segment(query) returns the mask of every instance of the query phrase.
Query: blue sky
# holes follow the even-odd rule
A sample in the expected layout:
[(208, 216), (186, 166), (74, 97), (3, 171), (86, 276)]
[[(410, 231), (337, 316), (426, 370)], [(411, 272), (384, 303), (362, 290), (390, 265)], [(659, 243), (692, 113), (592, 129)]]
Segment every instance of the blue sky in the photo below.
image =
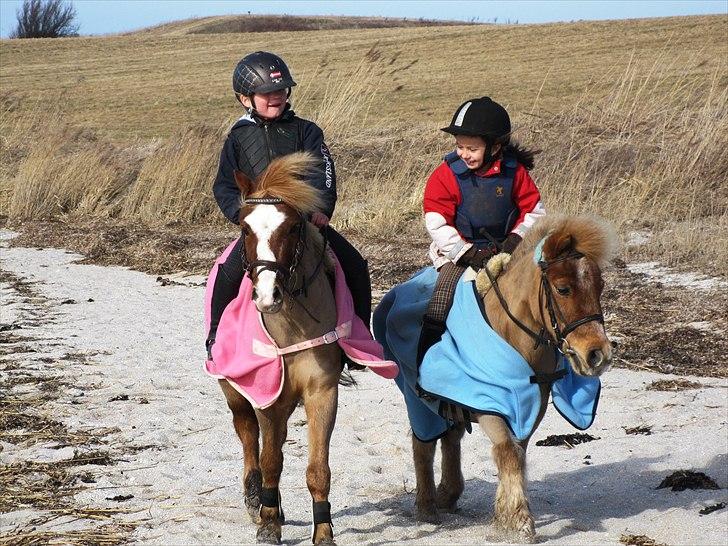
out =
[[(574, 0), (560, 1), (530, 0), (430, 1), (426, 0), (324, 1), (186, 0), (74, 0), (81, 34), (105, 34), (132, 30), (175, 20), (211, 15), (252, 13), (257, 14), (327, 15), (361, 15), (440, 19), (469, 20), (506, 22), (533, 23), (580, 20), (616, 19), (721, 13), (728, 13), (728, 0)], [(15, 25), (17, 9), (22, 5), (22, 0), (0, 0), (0, 36), (6, 37)]]

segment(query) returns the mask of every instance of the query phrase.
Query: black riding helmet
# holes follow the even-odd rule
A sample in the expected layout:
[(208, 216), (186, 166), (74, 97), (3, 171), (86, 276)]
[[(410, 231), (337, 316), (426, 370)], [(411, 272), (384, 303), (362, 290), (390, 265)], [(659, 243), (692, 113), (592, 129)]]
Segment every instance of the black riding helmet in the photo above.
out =
[(443, 131), (453, 135), (480, 136), (487, 142), (492, 143), (508, 137), (511, 131), (511, 122), (506, 109), (489, 97), (482, 97), (469, 100), (458, 107), (449, 126), (441, 129)]
[(242, 95), (250, 97), (255, 93), (268, 93), (283, 89), (289, 89), (296, 85), (286, 64), (279, 56), (269, 52), (257, 51), (246, 56), (239, 61), (234, 70), (232, 81), (233, 89), (237, 96)]

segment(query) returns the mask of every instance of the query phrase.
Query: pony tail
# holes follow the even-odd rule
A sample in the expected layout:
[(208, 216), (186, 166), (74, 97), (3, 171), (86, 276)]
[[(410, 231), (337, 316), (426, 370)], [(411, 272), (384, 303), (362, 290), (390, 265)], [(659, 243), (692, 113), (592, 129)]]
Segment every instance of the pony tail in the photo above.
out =
[(539, 150), (535, 150), (528, 148), (523, 148), (517, 141), (512, 141), (505, 147), (504, 154), (514, 155), (518, 163), (522, 164), (526, 170), (531, 170), (534, 166), (534, 156), (542, 152)]

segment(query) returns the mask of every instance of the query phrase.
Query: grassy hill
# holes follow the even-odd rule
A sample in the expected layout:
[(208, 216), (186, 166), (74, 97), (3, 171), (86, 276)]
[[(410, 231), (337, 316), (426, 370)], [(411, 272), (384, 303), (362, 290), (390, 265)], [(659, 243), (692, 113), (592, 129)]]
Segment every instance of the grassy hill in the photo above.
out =
[(223, 120), (238, 113), (230, 87), (232, 68), (242, 55), (260, 49), (271, 50), (286, 58), (300, 84), (293, 101), (305, 91), (302, 112), (310, 115), (330, 84), (351, 74), (363, 60), (371, 59), (374, 123), (388, 124), (392, 121), (431, 121), (434, 127), (444, 122), (456, 105), (469, 96), (488, 94), (505, 104), (518, 117), (521, 113), (555, 112), (578, 101), (588, 86), (590, 95), (607, 93), (626, 70), (632, 68), (636, 77), (657, 70), (667, 87), (679, 81), (708, 82), (727, 59), (727, 17), (699, 17), (541, 25), (433, 27), (205, 35), (143, 35), (66, 39), (0, 40), (0, 87), (4, 98), (14, 97), (23, 109), (35, 108), (38, 101), (60, 107), (67, 122), (99, 130), (116, 138), (170, 136), (181, 124)]
[[(614, 221), (624, 234), (640, 228), (654, 229), (653, 251), (673, 263), (699, 262), (724, 272), (728, 247), (728, 197), (723, 186), (728, 165), (728, 52), (726, 15), (656, 19), (535, 25), (475, 25), (267, 32), (197, 33), (202, 28), (229, 28), (232, 21), (216, 18), (189, 21), (123, 36), (0, 41), (0, 129), (3, 135), (0, 165), (0, 213), (19, 220), (37, 213), (52, 199), (58, 213), (132, 219), (144, 222), (209, 222), (220, 217), (208, 191), (225, 129), (242, 113), (230, 89), (231, 71), (240, 56), (259, 49), (273, 50), (287, 60), (299, 84), (292, 97), (296, 111), (320, 123), (334, 152), (340, 177), (340, 204), (335, 219), (341, 228), (378, 235), (401, 231), (422, 236), (419, 199), (428, 173), (452, 144), (437, 128), (447, 123), (455, 107), (468, 97), (490, 95), (510, 110), (519, 140), (543, 150), (533, 174), (551, 211), (599, 213)], [(27, 179), (49, 176), (48, 157), (55, 158), (55, 189), (33, 190)], [(698, 234), (716, 243), (709, 249), (698, 243)], [(90, 171), (105, 180), (100, 186), (87, 176)]]
[(462, 25), (466, 23), (455, 21), (432, 20), (420, 18), (413, 19), (403, 18), (347, 16), (302, 16), (280, 15), (230, 15), (195, 18), (158, 25), (126, 34), (169, 35), (243, 33), (353, 29), (378, 28), (421, 27)]

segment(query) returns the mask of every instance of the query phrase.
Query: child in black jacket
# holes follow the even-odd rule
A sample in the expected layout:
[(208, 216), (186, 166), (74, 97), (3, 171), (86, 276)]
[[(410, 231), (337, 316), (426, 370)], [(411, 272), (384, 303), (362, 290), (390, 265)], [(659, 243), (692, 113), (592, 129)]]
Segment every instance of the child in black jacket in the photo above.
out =
[[(320, 228), (325, 229), (329, 243), (340, 262), (353, 298), (356, 313), (368, 327), (370, 322), (371, 300), (371, 289), (367, 263), (353, 246), (328, 224), (336, 204), (336, 176), (333, 160), (325, 143), (322, 131), (314, 122), (297, 117), (288, 102), (292, 87), (296, 85), (286, 64), (280, 57), (268, 52), (258, 51), (243, 58), (237, 65), (233, 74), (233, 89), (237, 99), (247, 111), (233, 126), (223, 146), (217, 175), (213, 187), (213, 194), (224, 215), (233, 223), (239, 224), (240, 192), (234, 178), (235, 169), (241, 171), (250, 179), (256, 179), (275, 158), (304, 150), (320, 160), (318, 167), (311, 172), (305, 181), (322, 192), (325, 204), (323, 210), (314, 212), (309, 220)], [(221, 316), (226, 306), (237, 296), (244, 274), (241, 256), (242, 239), (239, 240), (218, 273), (212, 295), (211, 323), (206, 344), (209, 359)]]

